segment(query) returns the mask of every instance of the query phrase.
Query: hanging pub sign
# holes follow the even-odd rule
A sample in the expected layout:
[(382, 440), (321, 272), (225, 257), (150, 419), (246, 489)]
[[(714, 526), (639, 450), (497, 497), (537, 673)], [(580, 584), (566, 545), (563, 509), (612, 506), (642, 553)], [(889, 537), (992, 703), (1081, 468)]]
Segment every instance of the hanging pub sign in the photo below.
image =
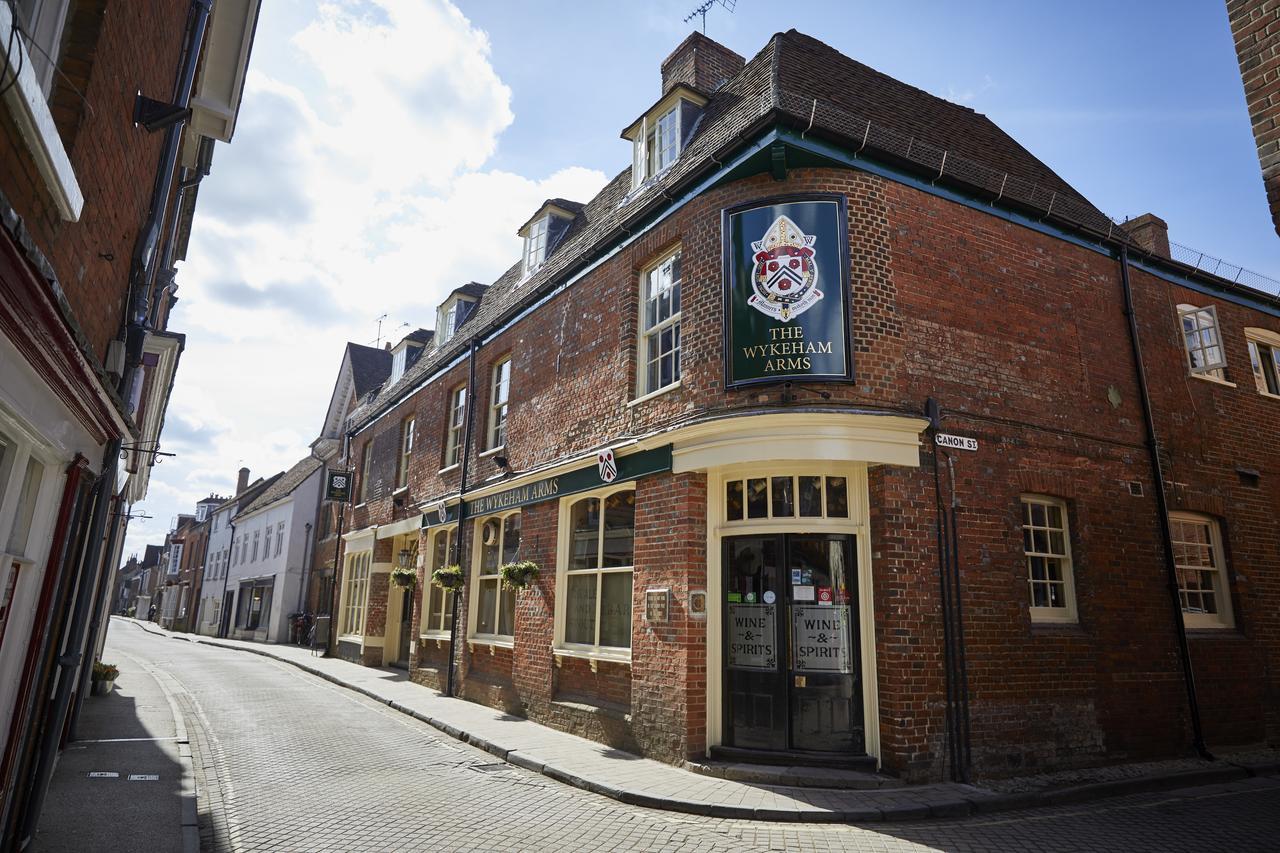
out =
[(825, 195), (783, 198), (724, 211), (723, 220), (725, 292), (725, 387), (787, 381), (850, 379), (851, 361), (848, 333), (848, 243), (844, 197)]
[(326, 469), (326, 500), (345, 503), (350, 501), (352, 473), (348, 471), (336, 471)]

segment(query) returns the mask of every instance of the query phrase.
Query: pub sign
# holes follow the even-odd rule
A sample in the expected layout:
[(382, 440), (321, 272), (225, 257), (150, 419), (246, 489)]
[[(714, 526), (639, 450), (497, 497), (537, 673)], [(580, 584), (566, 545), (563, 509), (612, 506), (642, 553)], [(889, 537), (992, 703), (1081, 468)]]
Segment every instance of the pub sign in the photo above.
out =
[(725, 274), (725, 347), (726, 387), (786, 381), (847, 379), (852, 375), (848, 330), (848, 244), (845, 203), (843, 196), (807, 196), (775, 199), (725, 211), (723, 226)]
[(348, 471), (338, 471), (326, 469), (326, 500), (345, 503), (350, 501), (352, 473)]

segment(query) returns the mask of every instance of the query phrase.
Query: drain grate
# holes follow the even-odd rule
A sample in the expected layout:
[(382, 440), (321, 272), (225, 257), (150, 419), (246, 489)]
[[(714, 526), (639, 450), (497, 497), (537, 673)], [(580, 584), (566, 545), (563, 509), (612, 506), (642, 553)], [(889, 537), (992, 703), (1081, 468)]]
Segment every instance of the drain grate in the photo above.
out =
[(494, 764), (472, 765), (468, 768), (478, 772), (499, 772), (508, 769), (508, 765), (504, 763), (492, 763)]

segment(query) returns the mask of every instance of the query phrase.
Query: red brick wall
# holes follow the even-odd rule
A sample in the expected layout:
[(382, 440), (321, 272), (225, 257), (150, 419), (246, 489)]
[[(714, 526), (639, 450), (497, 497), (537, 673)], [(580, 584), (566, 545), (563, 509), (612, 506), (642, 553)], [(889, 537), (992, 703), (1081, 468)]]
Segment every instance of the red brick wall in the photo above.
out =
[(91, 12), (97, 3), (81, 3), (76, 19), (70, 22), (68, 60), (72, 76), (83, 85), (87, 107), (77, 116), (68, 105), (80, 99), (65, 91), (55, 90), (56, 118), (85, 201), (79, 222), (64, 222), (52, 204), (51, 194), (5, 109), (0, 120), (0, 187), (52, 265), (93, 353), (102, 361), (109, 341), (116, 336), (122, 324), (131, 257), (138, 231), (146, 218), (164, 134), (150, 134), (132, 124), (133, 99), (136, 91), (163, 100), (171, 97), (183, 44), (187, 12), (187, 4), (150, 0), (122, 4), (114, 4), (97, 19)]
[(1254, 133), (1269, 205), (1278, 234), (1280, 234), (1280, 51), (1280, 7), (1262, 0), (1228, 0), (1227, 7), (1241, 72), (1247, 106)]

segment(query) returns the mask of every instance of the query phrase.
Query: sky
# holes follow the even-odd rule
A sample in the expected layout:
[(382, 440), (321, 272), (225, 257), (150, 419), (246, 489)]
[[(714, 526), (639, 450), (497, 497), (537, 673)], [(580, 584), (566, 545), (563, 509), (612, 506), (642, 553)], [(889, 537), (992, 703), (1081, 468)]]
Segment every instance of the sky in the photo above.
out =
[[(154, 468), (148, 497), (129, 526), (125, 556), (161, 541), (173, 518), (210, 493), (230, 494), (242, 464), (256, 477), (279, 472), (303, 457), (320, 430), (347, 340), (370, 345), (434, 325), (435, 307), (451, 289), (467, 281), (491, 282), (520, 257), (517, 229), (546, 197), (586, 201), (630, 162), (630, 149), (618, 134), (660, 95), (659, 63), (700, 21), (684, 22), (697, 0), (546, 2), (411, 0), (269, 0), (263, 4), (237, 127), (230, 145), (219, 144), (200, 196), (170, 328), (188, 335), (161, 440), (163, 450), (178, 454)], [(1115, 220), (1153, 211), (1169, 223), (1170, 239), (1280, 279), (1280, 247), (1269, 215), (1225, 8), (1212, 0), (1149, 0), (1145, 2), (827, 2), (738, 0), (732, 14), (719, 4), (707, 13), (706, 34), (749, 58), (776, 32), (794, 27), (895, 78), (985, 114)]]

